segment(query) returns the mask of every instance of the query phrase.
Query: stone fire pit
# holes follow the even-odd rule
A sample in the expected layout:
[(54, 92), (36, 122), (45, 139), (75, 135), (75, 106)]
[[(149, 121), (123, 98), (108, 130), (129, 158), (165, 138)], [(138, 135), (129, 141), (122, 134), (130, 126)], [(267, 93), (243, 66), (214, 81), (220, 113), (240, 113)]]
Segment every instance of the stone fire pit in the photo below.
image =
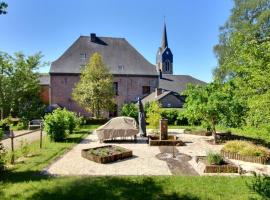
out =
[(113, 162), (119, 160), (125, 159), (133, 156), (132, 151), (122, 147), (114, 145), (106, 145), (108, 146), (104, 146), (86, 149), (82, 149), (81, 151), (81, 155), (82, 157), (95, 162), (104, 164), (107, 163)]

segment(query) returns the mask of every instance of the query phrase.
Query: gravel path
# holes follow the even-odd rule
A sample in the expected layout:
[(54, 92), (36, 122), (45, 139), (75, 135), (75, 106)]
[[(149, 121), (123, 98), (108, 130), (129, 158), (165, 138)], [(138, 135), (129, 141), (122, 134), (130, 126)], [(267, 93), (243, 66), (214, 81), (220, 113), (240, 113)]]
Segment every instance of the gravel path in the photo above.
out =
[[(196, 169), (196, 165), (194, 164), (195, 156), (206, 156), (207, 152), (211, 151), (214, 152), (219, 152), (224, 145), (212, 145), (207, 142), (212, 137), (183, 134), (183, 130), (180, 129), (176, 130), (169, 129), (169, 134), (174, 134), (187, 144), (184, 146), (178, 146), (174, 148), (175, 158), (173, 156), (172, 147), (164, 147), (150, 146), (147, 144), (145, 139), (139, 138), (139, 143), (129, 142), (117, 142), (103, 144), (99, 143), (95, 134), (91, 134), (84, 140), (61, 158), (44, 170), (45, 173), (56, 175), (133, 175), (199, 175), (194, 169)], [(108, 164), (99, 164), (81, 157), (81, 149), (101, 146), (110, 144), (114, 144), (132, 150), (134, 157), (129, 159), (124, 160)], [(265, 173), (270, 175), (270, 165), (262, 165), (239, 161), (231, 160), (234, 162), (245, 170), (250, 171), (255, 171), (259, 173)]]
[(91, 134), (83, 141), (79, 144), (74, 147), (71, 151), (66, 154), (61, 158), (46, 169), (45, 172), (55, 175), (170, 175), (172, 174), (166, 162), (163, 161), (156, 158), (155, 155), (159, 154), (160, 152), (158, 147), (151, 147), (146, 144), (146, 140), (140, 139), (138, 143), (131, 142), (123, 143), (118, 143), (114, 142), (113, 144), (119, 146), (132, 150), (134, 155), (132, 158), (107, 164), (101, 164), (93, 162), (81, 157), (81, 149), (89, 148), (94, 147), (106, 145), (111, 143), (101, 144), (99, 143), (95, 134)]

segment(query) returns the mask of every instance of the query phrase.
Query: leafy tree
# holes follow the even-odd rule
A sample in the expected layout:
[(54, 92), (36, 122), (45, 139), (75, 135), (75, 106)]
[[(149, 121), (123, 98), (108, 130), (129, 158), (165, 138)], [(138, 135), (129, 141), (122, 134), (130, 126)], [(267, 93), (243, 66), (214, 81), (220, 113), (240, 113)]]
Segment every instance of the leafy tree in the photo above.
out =
[[(234, 6), (231, 11), (231, 15), (230, 17), (223, 27), (220, 28), (219, 43), (214, 48), (215, 53), (218, 59), (218, 68), (215, 69), (214, 74), (216, 79), (226, 80), (227, 75), (230, 75), (231, 70), (226, 68), (223, 64), (229, 57), (235, 55), (234, 49), (232, 47), (231, 42), (231, 38), (234, 33), (238, 33), (242, 35), (246, 35), (249, 37), (253, 38), (257, 41), (262, 41), (269, 40), (270, 32), (270, 0), (234, 0)], [(247, 37), (247, 43), (249, 40)]]
[(7, 14), (7, 11), (6, 10), (8, 6), (8, 4), (4, 2), (0, 2), (0, 15), (3, 14)]
[(137, 104), (131, 103), (126, 103), (128, 104), (124, 104), (122, 107), (121, 111), (121, 115), (124, 116), (132, 117), (137, 120), (138, 118), (138, 106), (135, 105)]
[(92, 112), (95, 117), (100, 118), (102, 110), (111, 110), (113, 106), (114, 102), (114, 98), (113, 81), (112, 76), (109, 71), (105, 64), (103, 62), (102, 57), (99, 53), (94, 53), (90, 59), (88, 63), (81, 73), (80, 80), (76, 85), (73, 91), (73, 99), (80, 105), (85, 108), (89, 111)]
[(159, 126), (159, 122), (162, 117), (162, 110), (160, 105), (159, 102), (155, 101), (150, 102), (146, 113), (147, 120), (146, 118), (147, 123), (149, 123), (149, 125), (153, 128), (157, 130)]
[[(270, 130), (270, 90), (269, 92), (270, 84), (270, 67), (269, 63), (270, 59), (270, 45), (269, 41), (270, 37), (270, 0), (259, 0), (255, 1), (249, 0), (234, 0), (235, 4), (230, 17), (226, 24), (221, 28), (220, 39), (219, 43), (214, 49), (218, 59), (218, 66), (214, 72), (215, 80), (225, 83), (230, 82), (233, 86), (227, 91), (233, 95), (235, 100), (241, 103), (244, 111), (243, 114), (245, 115), (241, 120), (246, 122), (240, 124), (245, 125), (259, 127), (268, 127)], [(237, 120), (236, 118), (232, 118), (233, 120)]]
[(6, 117), (10, 115), (21, 118), (24, 120), (28, 120), (39, 117), (41, 116), (44, 109), (44, 105), (41, 102), (39, 95), (40, 91), (40, 87), (38, 77), (39, 75), (37, 71), (39, 66), (42, 65), (40, 61), (42, 56), (41, 53), (26, 57), (23, 53), (16, 53), (15, 56), (11, 56), (6, 53), (0, 52), (0, 98), (1, 118)]
[(190, 120), (188, 121), (194, 122), (200, 120), (207, 126), (211, 127), (212, 132), (214, 137), (214, 141), (216, 144), (216, 125), (220, 122), (223, 117), (229, 113), (230, 109), (230, 98), (227, 94), (222, 91), (222, 86), (218, 83), (211, 83), (204, 86), (199, 85), (195, 86), (193, 85), (189, 85), (187, 90), (183, 93), (186, 95), (186, 101), (184, 105), (185, 110), (184, 111), (184, 115)]

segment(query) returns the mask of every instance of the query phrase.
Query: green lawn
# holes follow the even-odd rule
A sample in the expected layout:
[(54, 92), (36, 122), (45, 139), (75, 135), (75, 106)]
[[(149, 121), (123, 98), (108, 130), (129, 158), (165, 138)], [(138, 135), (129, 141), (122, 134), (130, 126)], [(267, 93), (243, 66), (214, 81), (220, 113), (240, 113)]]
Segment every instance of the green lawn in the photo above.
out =
[(88, 134), (85, 132), (89, 132), (89, 128), (85, 126), (72, 135), (64, 142), (58, 143), (51, 142), (46, 138), (44, 144), (44, 148), (39, 150), (37, 141), (30, 145), (31, 151), (34, 155), (28, 158), (0, 176), (0, 200), (11, 199), (32, 199), (36, 200), (43, 199), (49, 200), (54, 199), (108, 199), (113, 200), (120, 199), (148, 199), (185, 199), (189, 200), (202, 199), (239, 199), (260, 198), (257, 194), (251, 191), (248, 186), (254, 178), (248, 177), (237, 177), (233, 178), (225, 177), (196, 177), (174, 176), (144, 176), (104, 177), (51, 177), (41, 174), (41, 170), (43, 169), (71, 148)]

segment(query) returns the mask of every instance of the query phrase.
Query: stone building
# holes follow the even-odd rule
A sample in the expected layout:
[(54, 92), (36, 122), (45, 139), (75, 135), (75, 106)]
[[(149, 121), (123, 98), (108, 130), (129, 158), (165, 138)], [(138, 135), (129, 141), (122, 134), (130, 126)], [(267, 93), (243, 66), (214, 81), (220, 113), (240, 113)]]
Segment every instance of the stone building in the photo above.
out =
[(99, 37), (93, 33), (89, 36), (81, 36), (55, 61), (51, 64), (50, 73), (50, 104), (57, 104), (60, 106), (87, 116), (92, 116), (87, 111), (79, 106), (72, 98), (72, 91), (75, 84), (79, 81), (80, 75), (80, 71), (86, 64), (91, 56), (96, 52), (102, 55), (104, 63), (105, 63), (113, 75), (117, 112), (111, 113), (105, 113), (105, 116), (109, 116), (112, 117), (118, 115), (122, 105), (125, 103), (137, 101), (138, 97), (145, 98), (155, 92), (157, 88), (163, 88), (159, 91), (174, 91), (170, 94), (175, 94), (185, 88), (187, 83), (201, 84), (202, 82), (190, 76), (183, 76), (173, 75), (173, 55), (168, 46), (166, 27), (164, 24), (164, 29), (162, 43), (161, 47), (158, 49), (156, 66), (147, 61), (125, 38)]

